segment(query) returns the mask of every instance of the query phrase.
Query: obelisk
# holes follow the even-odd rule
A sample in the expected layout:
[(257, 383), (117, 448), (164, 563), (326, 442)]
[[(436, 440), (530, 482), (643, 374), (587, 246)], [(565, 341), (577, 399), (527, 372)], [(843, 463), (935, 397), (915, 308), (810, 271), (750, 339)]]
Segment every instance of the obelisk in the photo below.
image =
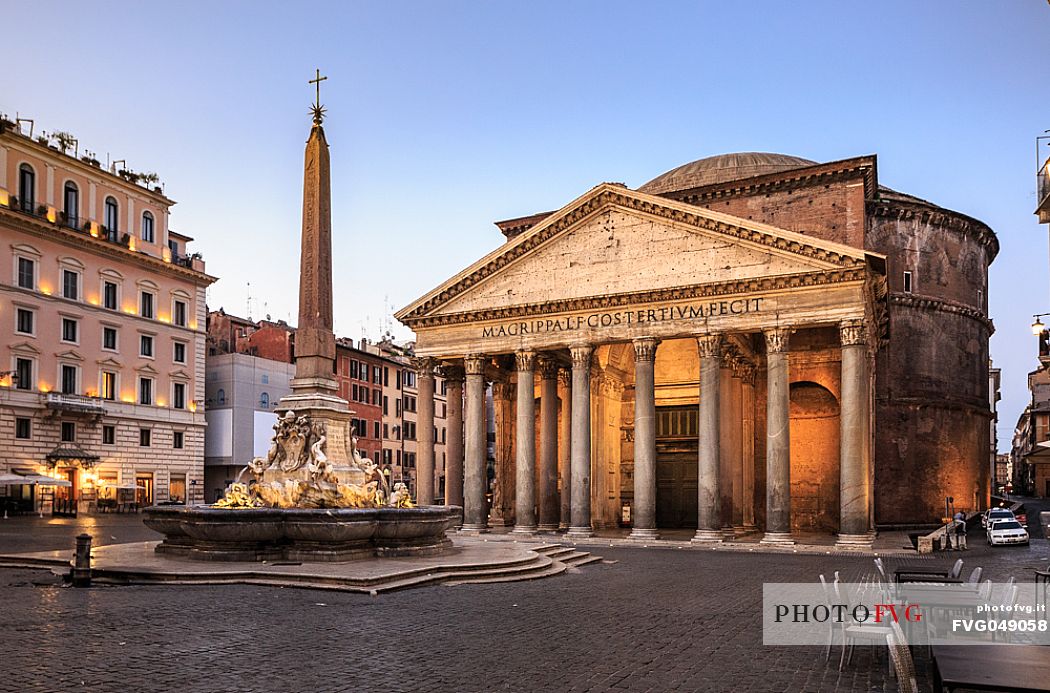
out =
[[(334, 371), (336, 346), (333, 330), (333, 311), (330, 166), (328, 147), (322, 125), (325, 110), (319, 102), (319, 86), (318, 99), (312, 107), (313, 123), (305, 148), (301, 244), (298, 326), (295, 335), (295, 375), (290, 384), (293, 393), (282, 398), (277, 407), (279, 414), (289, 410), (326, 425), (326, 456), (346, 480), (359, 483), (364, 476), (353, 460), (350, 425), (352, 413), (346, 400), (339, 397)], [(316, 83), (323, 79), (318, 72)]]

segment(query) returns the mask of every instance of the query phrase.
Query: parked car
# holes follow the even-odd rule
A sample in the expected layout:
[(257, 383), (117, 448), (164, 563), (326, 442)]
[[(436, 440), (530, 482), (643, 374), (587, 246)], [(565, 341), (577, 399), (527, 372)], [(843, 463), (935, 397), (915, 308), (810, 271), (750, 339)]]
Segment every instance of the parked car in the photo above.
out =
[(1023, 544), (1029, 544), (1029, 536), (1027, 530), (1015, 519), (1007, 519), (992, 522), (987, 529), (987, 540), (990, 545)]
[(1012, 511), (1006, 508), (993, 508), (984, 512), (981, 517), (981, 526), (987, 528), (991, 522), (1002, 520), (1014, 520), (1016, 519)]

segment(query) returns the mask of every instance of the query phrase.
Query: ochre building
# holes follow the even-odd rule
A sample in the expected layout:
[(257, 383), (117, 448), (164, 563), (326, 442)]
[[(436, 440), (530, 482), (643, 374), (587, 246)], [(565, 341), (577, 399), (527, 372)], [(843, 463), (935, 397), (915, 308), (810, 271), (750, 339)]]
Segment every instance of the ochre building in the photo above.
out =
[[(957, 509), (977, 509), (988, 503), (989, 445), (987, 271), (999, 248), (993, 231), (977, 220), (878, 185), (875, 155), (822, 164), (778, 154), (744, 153), (707, 158), (673, 169), (635, 190), (602, 183), (557, 211), (497, 223), (508, 242), (397, 314), (417, 335), (416, 354), (448, 377), (450, 402), (464, 388), (462, 497), (457, 490), (460, 462), (448, 459), (446, 499), (465, 506), (464, 529), (513, 523), (517, 532), (562, 528), (581, 536), (603, 527), (630, 526), (633, 537), (650, 538), (664, 528), (695, 528), (697, 542), (761, 531), (764, 542), (786, 542), (799, 532), (835, 532), (843, 545), (868, 543), (875, 527), (937, 522), (950, 495)], [(496, 438), (496, 482), (487, 503), (486, 438)], [(487, 431), (484, 393), (491, 382), (497, 430)]]

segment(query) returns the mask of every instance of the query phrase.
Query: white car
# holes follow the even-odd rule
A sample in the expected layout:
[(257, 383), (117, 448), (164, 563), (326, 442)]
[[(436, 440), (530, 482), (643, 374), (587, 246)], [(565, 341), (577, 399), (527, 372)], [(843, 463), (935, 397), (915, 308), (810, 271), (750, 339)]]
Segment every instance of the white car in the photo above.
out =
[(1022, 544), (1029, 544), (1029, 536), (1027, 530), (1015, 519), (1008, 519), (1006, 520), (994, 521), (989, 526), (987, 530), (987, 537), (989, 545)]
[(1011, 520), (1015, 519), (1014, 513), (1010, 510), (1006, 508), (993, 508), (982, 513), (981, 520), (982, 527), (987, 528), (990, 523), (992, 523), (1003, 520)]

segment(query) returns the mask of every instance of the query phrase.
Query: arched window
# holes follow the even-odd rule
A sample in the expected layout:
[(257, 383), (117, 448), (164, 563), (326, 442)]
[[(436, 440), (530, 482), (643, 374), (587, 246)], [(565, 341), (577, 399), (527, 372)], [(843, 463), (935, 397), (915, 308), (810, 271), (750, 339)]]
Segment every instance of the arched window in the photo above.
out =
[(104, 224), (111, 239), (115, 241), (119, 234), (119, 208), (116, 200), (112, 197), (106, 197), (104, 205)]
[(141, 238), (143, 242), (154, 243), (154, 216), (149, 212), (147, 211), (142, 214)]
[(35, 173), (33, 169), (29, 164), (24, 163), (19, 166), (19, 203), (22, 211), (32, 213), (35, 205)]
[(268, 392), (262, 392), (260, 396), (260, 408), (264, 409), (268, 409), (270, 404), (270, 398)]
[(220, 388), (217, 392), (216, 399), (218, 404), (223, 405), (226, 403), (226, 397), (225, 390)]
[(79, 191), (77, 185), (71, 181), (66, 181), (64, 188), (64, 204), (65, 222), (67, 226), (74, 228), (78, 228), (79, 200)]

